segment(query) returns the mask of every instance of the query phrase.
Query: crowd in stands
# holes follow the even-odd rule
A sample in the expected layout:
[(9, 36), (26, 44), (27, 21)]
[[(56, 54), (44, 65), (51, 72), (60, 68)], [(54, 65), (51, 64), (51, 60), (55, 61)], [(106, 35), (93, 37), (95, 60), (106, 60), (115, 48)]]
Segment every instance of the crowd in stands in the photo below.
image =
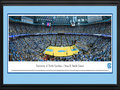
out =
[(38, 26), (38, 28), (40, 31), (40, 33), (86, 33), (93, 34), (97, 33), (98, 34), (102, 34), (111, 35), (111, 24), (109, 23), (98, 23), (100, 24), (86, 25), (82, 25), (73, 27), (69, 26), (53, 26), (48, 28), (44, 27)]
[[(32, 36), (17, 38), (16, 40), (10, 41), (9, 40), (9, 45), (10, 61), (110, 61), (111, 59), (111, 39), (107, 38), (108, 39), (105, 39), (101, 37), (86, 36), (72, 35), (53, 35), (43, 35), (39, 36)], [(73, 45), (75, 44), (79, 50), (78, 54), (72, 55), (74, 56), (62, 57), (57, 57), (46, 55), (43, 53), (48, 46), (68, 46)], [(78, 42), (74, 43), (75, 39)]]
[(45, 26), (33, 25), (28, 24), (16, 23), (10, 23), (9, 26), (9, 35), (12, 35), (25, 34), (41, 33), (82, 33), (97, 34), (102, 34), (111, 35), (111, 24), (109, 23), (101, 23), (89, 25), (82, 25), (73, 27), (71, 26), (66, 26), (68, 25), (64, 26), (53, 26), (49, 27)]
[[(94, 36), (90, 36), (72, 35), (60, 35), (56, 34), (58, 35), (47, 35), (31, 36), (15, 38), (14, 40), (10, 39), (9, 40), (9, 60), (12, 61), (111, 61), (111, 38), (107, 38)], [(68, 26), (53, 26), (49, 27), (43, 26), (37, 26), (28, 24), (18, 23), (9, 23), (9, 35), (29, 34), (38, 33), (81, 33), (98, 34), (102, 34), (111, 35), (111, 24), (109, 23), (102, 23), (90, 25), (78, 26), (74, 27)], [(76, 45), (79, 50), (78, 54), (76, 54), (72, 56), (62, 57), (58, 57), (46, 55), (43, 53), (48, 46), (70, 46), (72, 45)]]
[(33, 33), (37, 33), (38, 32), (36, 28), (36, 26), (28, 24), (18, 23), (9, 23), (9, 36), (12, 35), (26, 34), (29, 34), (35, 32)]

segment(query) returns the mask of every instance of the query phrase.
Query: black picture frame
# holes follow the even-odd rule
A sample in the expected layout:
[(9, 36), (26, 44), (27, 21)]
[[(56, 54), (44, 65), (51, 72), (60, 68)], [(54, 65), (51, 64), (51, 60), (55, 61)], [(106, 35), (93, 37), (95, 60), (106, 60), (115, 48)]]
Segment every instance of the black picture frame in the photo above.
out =
[[(0, 25), (1, 47), (0, 47), (1, 52), (0, 56), (1, 54), (0, 67), (0, 83), (1, 89), (19, 89), (17, 88), (22, 89), (56, 89), (54, 90), (63, 89), (74, 89), (72, 90), (77, 89), (120, 89), (120, 64), (119, 66), (120, 60), (119, 60), (120, 58), (120, 54), (119, 56), (120, 52), (120, 40), (119, 42), (120, 34), (119, 36), (120, 30), (119, 32), (120, 28), (120, 1), (118, 0), (89, 0), (91, 1), (87, 0), (40, 0), (42, 1), (36, 0), (28, 0), (30, 1), (26, 0), (3, 0), (1, 1), (0, 2)], [(112, 85), (106, 84), (108, 85), (100, 84), (101, 85), (94, 84), (90, 85), (90, 84), (88, 85), (84, 84), (86, 85), (81, 84), (83, 85), (77, 84), (23, 84), (17, 85), (19, 84), (14, 84), (4, 85), (3, 82), (3, 46), (4, 48), (3, 43), (3, 7), (4, 5), (9, 6), (117, 6), (117, 85)]]

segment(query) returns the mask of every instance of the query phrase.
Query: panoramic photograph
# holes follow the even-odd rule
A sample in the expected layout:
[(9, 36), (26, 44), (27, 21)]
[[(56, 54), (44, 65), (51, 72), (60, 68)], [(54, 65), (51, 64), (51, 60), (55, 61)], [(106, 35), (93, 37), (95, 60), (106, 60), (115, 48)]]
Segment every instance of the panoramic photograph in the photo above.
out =
[(78, 15), (50, 15), (38, 16), (34, 15), (16, 16), (11, 16), (13, 15), (9, 16), (9, 21), (8, 25), (9, 25), (8, 31), (9, 45), (9, 61), (62, 61), (66, 62), (73, 61), (112, 61), (112, 39), (111, 16), (99, 15), (82, 15), (84, 16)]

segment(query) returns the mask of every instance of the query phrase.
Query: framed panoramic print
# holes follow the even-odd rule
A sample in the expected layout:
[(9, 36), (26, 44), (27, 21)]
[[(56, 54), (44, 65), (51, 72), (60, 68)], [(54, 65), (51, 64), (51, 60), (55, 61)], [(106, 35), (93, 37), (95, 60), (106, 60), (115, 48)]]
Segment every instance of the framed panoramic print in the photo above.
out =
[[(112, 0), (106, 1), (99, 1), (101, 0), (95, 1), (71, 1), (73, 0), (67, 1), (68, 0), (62, 1), (30, 1), (24, 0), (26, 1), (8, 1), (4, 0), (0, 2), (2, 3), (1, 8), (2, 12), (1, 13), (1, 26), (3, 45), (3, 52), (1, 60), (2, 76), (2, 86), (40, 86), (38, 87), (45, 86), (66, 86), (70, 88), (70, 86), (84, 86), (83, 88), (88, 88), (85, 86), (97, 86), (103, 88), (110, 88), (109, 86), (113, 86), (113, 88), (117, 87), (119, 83), (118, 79), (119, 71), (118, 64), (119, 54), (118, 56), (119, 48), (119, 40), (118, 42), (119, 33), (118, 29), (119, 27), (118, 23), (119, 23), (119, 0), (110, 1)], [(102, 87), (103, 86), (107, 86), (109, 87)]]

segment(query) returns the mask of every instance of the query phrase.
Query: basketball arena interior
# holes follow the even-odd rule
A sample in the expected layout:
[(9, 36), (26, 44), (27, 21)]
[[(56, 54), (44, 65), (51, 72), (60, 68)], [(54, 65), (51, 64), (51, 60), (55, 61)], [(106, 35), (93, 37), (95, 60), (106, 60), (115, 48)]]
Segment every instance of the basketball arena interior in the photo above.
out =
[(9, 45), (9, 61), (111, 61), (112, 49), (112, 39), (112, 33), (111, 16), (61, 16), (57, 16), (53, 15), (55, 16), (9, 16), (9, 26), (8, 31)]

